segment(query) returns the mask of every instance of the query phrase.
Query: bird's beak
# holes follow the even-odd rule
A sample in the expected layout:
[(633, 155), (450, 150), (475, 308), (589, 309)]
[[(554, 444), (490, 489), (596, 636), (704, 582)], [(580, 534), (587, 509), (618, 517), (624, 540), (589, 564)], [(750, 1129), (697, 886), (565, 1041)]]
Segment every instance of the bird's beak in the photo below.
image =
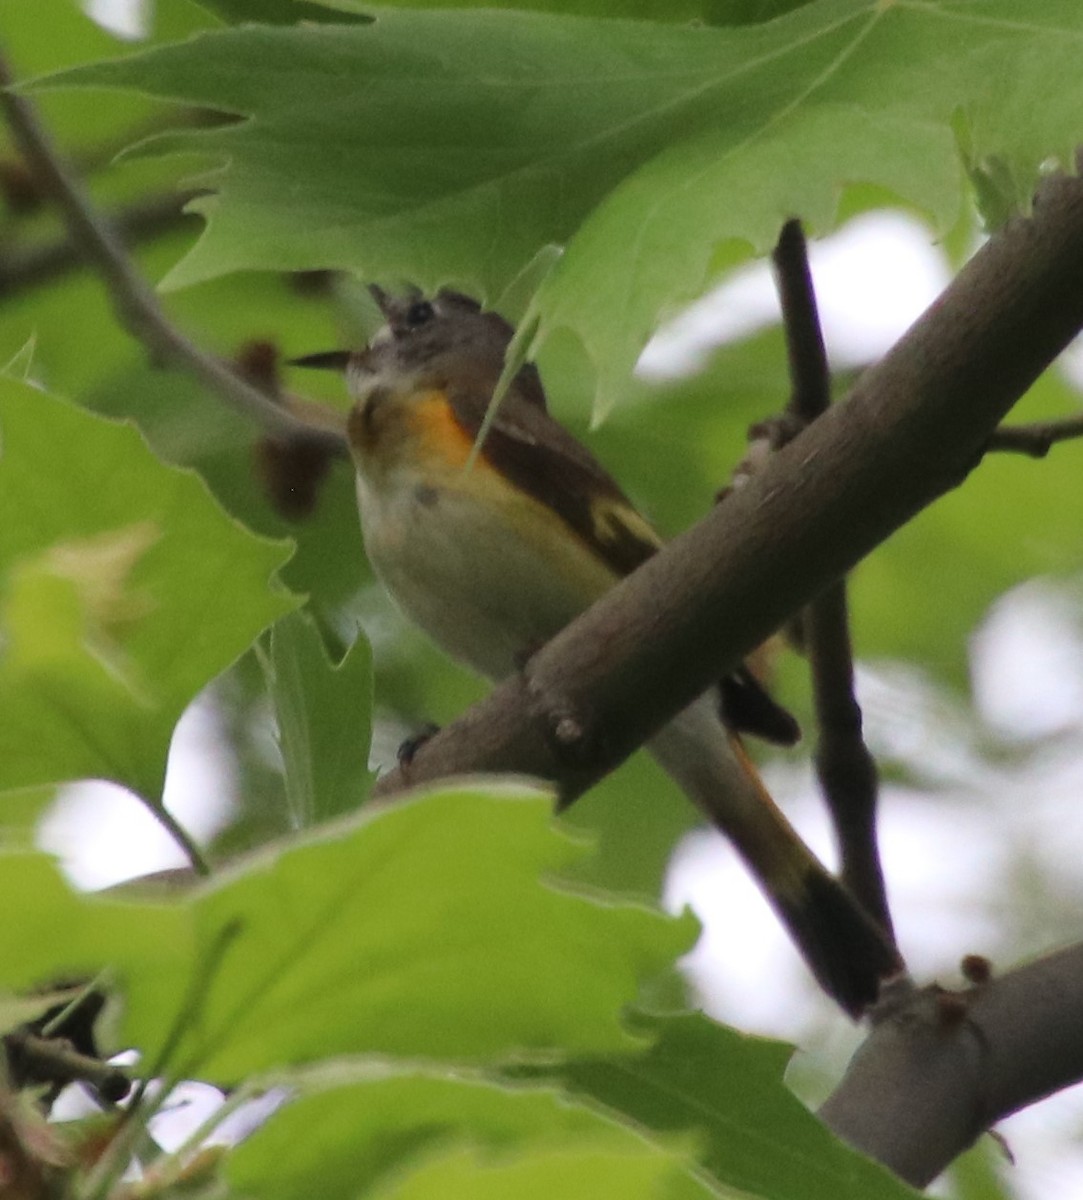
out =
[(286, 365), (312, 369), (334, 370), (341, 373), (345, 372), (352, 356), (352, 352), (347, 350), (332, 350), (308, 355), (288, 360)]

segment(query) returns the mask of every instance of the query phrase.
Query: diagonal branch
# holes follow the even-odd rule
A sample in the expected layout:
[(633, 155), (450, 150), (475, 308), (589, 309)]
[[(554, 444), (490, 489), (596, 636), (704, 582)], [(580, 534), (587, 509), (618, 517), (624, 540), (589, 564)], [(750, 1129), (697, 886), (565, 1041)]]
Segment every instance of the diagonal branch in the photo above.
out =
[[(57, 239), (22, 245), (17, 243), (4, 246), (0, 254), (0, 298), (6, 298), (24, 289), (49, 282), (84, 264), (84, 255), (69, 235)], [(185, 207), (190, 200), (204, 193), (200, 190), (191, 189), (150, 195), (137, 202), (119, 207), (107, 218), (107, 222), (127, 244), (138, 244), (180, 227), (192, 218), (185, 213)]]
[[(810, 668), (819, 739), (815, 755), (816, 772), (832, 819), (840, 854), (842, 882), (891, 938), (893, 930), (879, 853), (876, 826), (878, 779), (875, 763), (862, 736), (862, 712), (855, 693), (846, 581), (844, 577), (829, 584), (803, 612), (801, 625)], [(825, 413), (830, 405), (830, 376), (804, 234), (799, 221), (791, 220), (784, 226), (773, 256), (785, 328), (792, 392), (786, 415), (797, 428), (805, 428)]]
[(509, 680), (419, 749), (406, 771), (393, 771), (377, 785), (383, 795), (412, 783), (474, 771), (514, 771), (552, 780), (572, 800), (618, 763), (790, 617), (928, 504), (959, 484), (979, 458), (990, 434), (1015, 402), (1083, 325), (1083, 180), (1057, 176), (1043, 184), (1032, 218), (1013, 221), (982, 248), (937, 301), (882, 361), (863, 375), (845, 402), (835, 405), (693, 529), (676, 539), (538, 652), (521, 675)]
[(0, 106), (20, 150), (43, 187), (59, 206), (73, 241), (105, 282), (121, 324), (158, 360), (172, 364), (191, 373), (227, 403), (259, 424), (267, 433), (282, 437), (301, 435), (325, 442), (329, 452), (345, 456), (346, 448), (340, 419), (330, 409), (318, 428), (294, 415), (287, 407), (278, 405), (244, 380), (226, 364), (201, 350), (170, 323), (153, 290), (137, 271), (113, 229), (96, 212), (85, 189), (57, 150), (27, 99), (11, 90), (15, 80), (4, 58), (0, 54)]

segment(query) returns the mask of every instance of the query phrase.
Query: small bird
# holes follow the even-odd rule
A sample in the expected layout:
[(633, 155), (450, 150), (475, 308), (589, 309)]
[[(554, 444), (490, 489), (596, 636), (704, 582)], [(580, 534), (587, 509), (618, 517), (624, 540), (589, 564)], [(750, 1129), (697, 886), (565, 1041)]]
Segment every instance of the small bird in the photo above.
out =
[[(297, 365), (343, 369), (354, 403), (347, 422), (366, 555), (397, 606), (450, 656), (491, 680), (500, 681), (518, 669), (525, 658), (660, 548), (661, 539), (592, 454), (549, 415), (540, 376), (534, 364), (522, 365), (506, 391), (478, 452), (473, 449), (502, 371), (514, 328), (461, 292), (443, 290), (428, 299), (416, 289), (398, 298), (373, 285), (371, 291), (387, 322), (360, 352), (336, 351), (295, 360)], [(823, 988), (851, 1015), (858, 1015), (877, 999), (880, 980), (899, 971), (900, 959), (887, 938), (806, 847), (772, 800), (739, 739), (745, 732), (790, 745), (800, 736), (797, 724), (743, 665), (682, 712), (648, 743), (650, 752), (708, 818), (737, 848)]]

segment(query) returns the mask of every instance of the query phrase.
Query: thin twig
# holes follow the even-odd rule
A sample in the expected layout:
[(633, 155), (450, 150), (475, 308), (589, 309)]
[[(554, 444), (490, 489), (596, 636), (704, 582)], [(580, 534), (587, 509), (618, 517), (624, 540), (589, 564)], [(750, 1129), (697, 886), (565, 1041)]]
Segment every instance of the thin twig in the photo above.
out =
[(147, 806), (158, 821), (174, 840), (185, 855), (197, 876), (206, 877), (210, 875), (211, 869), (201, 849), (188, 832), (162, 804), (148, 803)]
[(104, 1100), (114, 1103), (122, 1099), (131, 1088), (131, 1081), (120, 1068), (80, 1052), (64, 1039), (43, 1037), (26, 1030), (17, 1030), (5, 1035), (2, 1040), (10, 1062), (22, 1079), (34, 1084), (47, 1084), (59, 1088), (74, 1082), (85, 1082), (95, 1089)]
[(1015, 426), (1001, 426), (993, 432), (986, 445), (986, 451), (1003, 451), (1020, 453), (1035, 458), (1045, 458), (1053, 445), (1062, 441), (1083, 437), (1083, 414), (1075, 417), (1049, 422)]
[(259, 424), (264, 431), (282, 437), (297, 435), (326, 440), (329, 451), (345, 456), (346, 446), (341, 424), (329, 415), (326, 427), (317, 427), (275, 403), (239, 377), (228, 365), (202, 351), (170, 323), (153, 291), (136, 270), (114, 230), (96, 212), (81, 182), (63, 161), (27, 98), (10, 90), (15, 80), (5, 59), (0, 57), (0, 104), (18, 147), (42, 185), (56, 202), (66, 220), (72, 240), (100, 274), (109, 291), (120, 322), (159, 361), (171, 363), (190, 372), (227, 403)]
[[(842, 880), (889, 937), (894, 938), (876, 835), (877, 767), (862, 737), (862, 713), (856, 697), (845, 577), (829, 585), (804, 611), (801, 626), (810, 667), (819, 738), (814, 760), (822, 792), (831, 814), (840, 855)], [(789, 423), (804, 428), (825, 413), (830, 403), (830, 375), (803, 230), (799, 221), (789, 220), (782, 229), (773, 257), (785, 332), (792, 390), (786, 413)]]
[[(85, 264), (85, 255), (71, 237), (64, 236), (22, 245), (7, 245), (0, 254), (0, 298), (7, 298), (20, 291), (52, 281)], [(128, 245), (138, 244), (181, 226), (192, 218), (183, 210), (190, 200), (204, 193), (200, 190), (171, 191), (145, 197), (137, 202), (119, 207), (107, 217), (108, 223)]]
[(824, 413), (830, 404), (830, 374), (808, 258), (807, 245), (800, 221), (792, 219), (784, 224), (772, 257), (780, 299), (792, 391), (786, 410), (806, 426)]

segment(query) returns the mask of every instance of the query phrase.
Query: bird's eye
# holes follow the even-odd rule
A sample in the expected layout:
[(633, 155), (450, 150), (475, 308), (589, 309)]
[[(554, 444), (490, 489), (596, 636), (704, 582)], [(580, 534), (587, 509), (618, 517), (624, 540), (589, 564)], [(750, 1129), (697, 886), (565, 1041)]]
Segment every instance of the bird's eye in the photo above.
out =
[(417, 328), (429, 322), (435, 315), (434, 309), (430, 301), (422, 300), (411, 304), (405, 314), (405, 323), (409, 329)]

